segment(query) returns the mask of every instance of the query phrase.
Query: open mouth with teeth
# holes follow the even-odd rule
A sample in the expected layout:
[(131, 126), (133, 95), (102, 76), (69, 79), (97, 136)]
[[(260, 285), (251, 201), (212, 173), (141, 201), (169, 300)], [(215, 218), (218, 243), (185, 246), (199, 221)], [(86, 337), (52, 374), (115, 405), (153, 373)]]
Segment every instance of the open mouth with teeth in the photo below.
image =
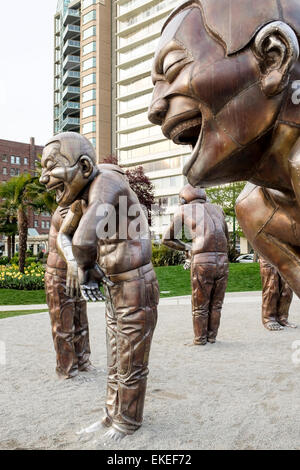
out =
[(175, 143), (181, 145), (190, 145), (194, 148), (198, 140), (202, 125), (202, 117), (198, 115), (198, 117), (184, 121), (176, 125), (169, 133), (169, 138)]
[(47, 190), (52, 191), (53, 189), (56, 193), (56, 202), (59, 203), (62, 199), (64, 195), (65, 191), (65, 186), (63, 182), (60, 182), (55, 184), (47, 186)]

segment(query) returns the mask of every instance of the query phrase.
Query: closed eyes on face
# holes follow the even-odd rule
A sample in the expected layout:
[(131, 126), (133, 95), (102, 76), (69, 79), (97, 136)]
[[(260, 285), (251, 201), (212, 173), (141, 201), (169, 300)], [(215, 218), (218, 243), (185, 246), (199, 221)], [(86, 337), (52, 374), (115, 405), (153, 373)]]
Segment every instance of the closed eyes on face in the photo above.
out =
[(185, 65), (192, 62), (192, 58), (188, 56), (186, 52), (182, 50), (175, 50), (169, 52), (164, 59), (162, 69), (163, 74), (168, 82), (172, 83), (176, 78)]

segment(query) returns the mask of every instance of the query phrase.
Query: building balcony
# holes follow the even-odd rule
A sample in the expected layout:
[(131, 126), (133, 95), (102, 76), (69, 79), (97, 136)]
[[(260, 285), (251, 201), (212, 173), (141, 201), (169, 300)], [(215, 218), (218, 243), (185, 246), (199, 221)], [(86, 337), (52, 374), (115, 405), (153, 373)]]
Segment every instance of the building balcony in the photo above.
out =
[(68, 101), (64, 104), (63, 109), (63, 114), (68, 114), (68, 115), (72, 114), (76, 114), (80, 112), (80, 103), (78, 102)]
[(67, 55), (63, 62), (63, 69), (66, 70), (72, 69), (75, 70), (79, 71), (80, 69), (80, 56), (68, 55)]
[(65, 41), (69, 39), (78, 40), (80, 39), (80, 26), (74, 25), (67, 25), (65, 29), (63, 35), (63, 40)]
[(63, 100), (73, 100), (80, 97), (80, 87), (72, 86), (66, 86), (63, 92)]
[(80, 14), (79, 10), (73, 9), (69, 8), (71, 9), (67, 9), (66, 13), (63, 19), (63, 25), (66, 26), (72, 24), (80, 25)]
[(69, 41), (68, 39), (63, 48), (63, 55), (65, 55), (69, 54), (74, 55), (75, 52), (79, 52), (80, 50), (80, 41), (71, 40), (71, 38)]
[(64, 132), (72, 130), (79, 130), (80, 124), (80, 118), (68, 117), (62, 121), (62, 131)]
[(79, 86), (80, 84), (80, 72), (78, 71), (69, 70), (64, 74), (63, 79), (63, 84), (64, 86), (69, 85)]

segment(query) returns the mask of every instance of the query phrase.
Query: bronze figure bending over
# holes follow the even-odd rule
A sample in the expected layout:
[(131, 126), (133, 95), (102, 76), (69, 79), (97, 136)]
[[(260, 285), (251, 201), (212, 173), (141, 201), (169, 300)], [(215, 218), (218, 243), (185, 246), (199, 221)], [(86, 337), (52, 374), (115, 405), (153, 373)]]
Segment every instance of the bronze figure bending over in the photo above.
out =
[(288, 322), (289, 310), (293, 296), (293, 292), (288, 285), (273, 266), (260, 257), (259, 261), (260, 265), (260, 270), (262, 282), (262, 321), (265, 328), (271, 331), (276, 331), (281, 330), (286, 327), (296, 328), (296, 325)]
[[(107, 335), (108, 373), (106, 408), (103, 424), (111, 429), (106, 434), (113, 439), (117, 440), (136, 431), (142, 423), (151, 342), (157, 319), (157, 307), (159, 299), (159, 288), (151, 262), (151, 241), (147, 219), (121, 168), (110, 164), (95, 165), (94, 153), (88, 140), (77, 133), (65, 133), (54, 137), (45, 147), (42, 160), (43, 172), (41, 181), (46, 183), (48, 188), (56, 188), (59, 205), (72, 205), (60, 234), (60, 245), (68, 261), (77, 261), (80, 289), (84, 299), (95, 301), (104, 298), (99, 289), (99, 282), (104, 284), (107, 306), (106, 313)], [(71, 289), (77, 291), (76, 276), (69, 285)]]
[(45, 279), (45, 285), (52, 329), (52, 333), (56, 355), (56, 360), (57, 364), (56, 371), (59, 377), (68, 379), (76, 376), (79, 371), (89, 371), (92, 367), (89, 360), (90, 356), (89, 333), (86, 301), (80, 295), (73, 297), (73, 293), (67, 292), (67, 283), (69, 283), (70, 275), (67, 282), (67, 264), (63, 256), (60, 255), (57, 242), (59, 232), (69, 208), (58, 207), (52, 218), (49, 236), (49, 254), (47, 260)]
[(257, 252), (278, 269), (295, 293), (300, 296), (300, 97), (299, 89), (300, 79), (299, 47), (300, 27), (300, 0), (217, 0), (192, 0), (185, 2), (171, 14), (163, 29), (153, 68), (154, 93), (148, 116), (151, 122), (160, 125), (165, 136), (178, 144), (190, 144), (193, 149), (190, 160), (185, 165), (184, 172), (190, 184), (205, 187), (231, 182), (245, 180), (250, 182), (240, 196), (236, 208), (238, 218), (244, 233)]
[[(194, 335), (194, 345), (204, 345), (208, 342), (215, 343), (220, 323), (221, 312), (228, 280), (228, 230), (222, 209), (217, 206), (207, 202), (205, 190), (186, 185), (180, 193), (181, 206), (175, 214), (171, 225), (163, 237), (163, 243), (173, 249), (189, 252), (191, 256), (192, 307)], [(186, 227), (192, 238), (192, 247), (177, 238), (182, 232), (182, 227)]]

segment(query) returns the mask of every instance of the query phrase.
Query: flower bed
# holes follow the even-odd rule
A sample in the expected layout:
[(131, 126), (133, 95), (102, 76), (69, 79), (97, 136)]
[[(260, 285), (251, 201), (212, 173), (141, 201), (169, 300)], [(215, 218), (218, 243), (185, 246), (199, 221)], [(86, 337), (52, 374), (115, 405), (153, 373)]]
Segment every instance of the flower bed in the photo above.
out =
[(42, 265), (36, 263), (32, 263), (31, 265), (26, 267), (24, 274), (20, 273), (17, 265), (0, 266), (0, 288), (8, 289), (25, 290), (38, 290), (44, 288), (44, 277), (45, 271)]

